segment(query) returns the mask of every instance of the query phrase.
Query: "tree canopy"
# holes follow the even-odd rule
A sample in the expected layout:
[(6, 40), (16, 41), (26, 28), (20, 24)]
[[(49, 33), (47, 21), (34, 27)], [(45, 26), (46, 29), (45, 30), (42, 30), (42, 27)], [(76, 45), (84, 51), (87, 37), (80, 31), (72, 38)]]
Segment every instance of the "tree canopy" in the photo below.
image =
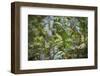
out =
[(36, 15), (29, 15), (28, 18), (28, 60), (50, 60), (65, 59), (82, 58), (87, 58), (88, 56), (88, 26), (87, 28), (88, 22), (88, 18), (86, 17), (81, 17), (65, 16), (52, 16)]

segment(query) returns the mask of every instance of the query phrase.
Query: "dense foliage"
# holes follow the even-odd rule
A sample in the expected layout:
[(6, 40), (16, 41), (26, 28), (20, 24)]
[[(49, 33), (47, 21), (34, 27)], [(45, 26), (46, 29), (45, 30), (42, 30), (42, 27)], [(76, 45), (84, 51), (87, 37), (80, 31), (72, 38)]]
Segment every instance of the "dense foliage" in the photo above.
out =
[(48, 60), (65, 59), (82, 58), (87, 58), (88, 52), (88, 47), (87, 49), (88, 41), (88, 27), (87, 29), (88, 20), (87, 22), (88, 18), (86, 17), (80, 17), (64, 16), (50, 16), (34, 15), (29, 15), (28, 18), (28, 60)]

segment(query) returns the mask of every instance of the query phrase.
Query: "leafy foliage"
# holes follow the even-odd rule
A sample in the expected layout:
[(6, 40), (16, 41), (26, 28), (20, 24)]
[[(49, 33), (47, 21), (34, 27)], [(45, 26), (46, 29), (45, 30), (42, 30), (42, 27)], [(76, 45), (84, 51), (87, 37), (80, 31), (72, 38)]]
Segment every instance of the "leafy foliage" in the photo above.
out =
[(88, 44), (88, 31), (87, 24), (88, 24), (87, 22), (88, 18), (86, 17), (79, 17), (63, 16), (50, 16), (34, 15), (29, 15), (28, 18), (28, 60), (48, 60), (65, 59), (82, 58), (87, 58), (88, 50), (87, 52), (88, 48), (87, 46)]

